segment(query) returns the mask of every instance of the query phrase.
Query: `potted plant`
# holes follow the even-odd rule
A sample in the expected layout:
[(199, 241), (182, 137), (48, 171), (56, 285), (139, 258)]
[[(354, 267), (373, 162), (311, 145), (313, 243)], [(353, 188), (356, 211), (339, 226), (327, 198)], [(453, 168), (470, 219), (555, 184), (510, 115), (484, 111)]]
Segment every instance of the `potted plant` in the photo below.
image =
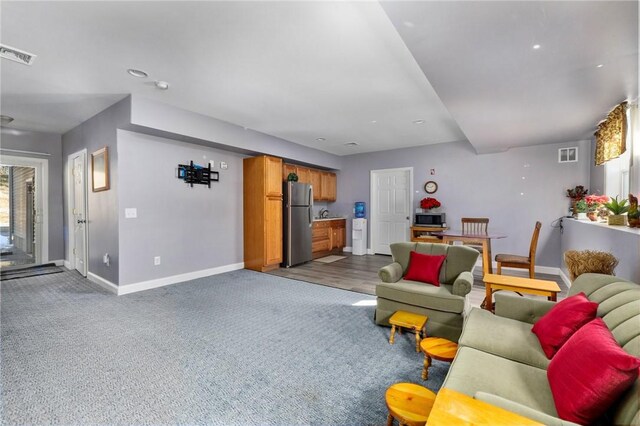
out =
[(615, 198), (604, 204), (604, 205), (611, 213), (608, 217), (608, 225), (620, 225), (624, 226), (626, 221), (626, 216), (623, 215), (629, 210), (629, 206), (626, 204), (628, 200), (624, 199), (618, 201), (616, 196)]
[(598, 219), (598, 215), (599, 211), (603, 204), (609, 201), (609, 197), (605, 195), (598, 195), (593, 194), (585, 196), (585, 200), (587, 204), (587, 216), (591, 221), (595, 221)]
[(633, 228), (636, 227), (640, 228), (640, 211), (638, 208), (638, 198), (633, 195), (634, 194), (629, 194), (629, 204), (630, 202), (627, 218), (628, 216), (628, 226)]
[(581, 185), (577, 185), (574, 189), (567, 189), (567, 197), (571, 199), (572, 203), (571, 207), (573, 216), (577, 214), (575, 206), (577, 202), (585, 197), (588, 193), (588, 189)]
[(581, 199), (576, 202), (575, 210), (577, 213), (577, 219), (580, 220), (586, 220), (587, 218), (587, 211), (588, 207), (586, 202), (585, 199)]

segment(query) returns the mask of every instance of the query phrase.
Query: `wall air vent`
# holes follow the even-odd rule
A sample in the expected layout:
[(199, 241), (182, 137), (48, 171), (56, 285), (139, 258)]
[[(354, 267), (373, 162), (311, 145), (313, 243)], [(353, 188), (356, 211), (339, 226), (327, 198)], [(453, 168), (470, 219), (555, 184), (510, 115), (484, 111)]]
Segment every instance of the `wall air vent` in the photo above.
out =
[(0, 57), (14, 61), (26, 65), (31, 65), (37, 56), (38, 55), (32, 54), (0, 43)]

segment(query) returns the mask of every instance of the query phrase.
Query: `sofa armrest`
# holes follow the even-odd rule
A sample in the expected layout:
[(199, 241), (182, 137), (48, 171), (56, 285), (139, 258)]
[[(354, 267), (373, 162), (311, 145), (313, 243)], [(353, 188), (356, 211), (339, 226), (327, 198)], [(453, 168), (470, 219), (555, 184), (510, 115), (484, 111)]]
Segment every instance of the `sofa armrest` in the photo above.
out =
[(394, 283), (399, 281), (402, 277), (403, 271), (402, 266), (397, 262), (388, 265), (380, 269), (378, 273), (379, 278), (384, 282), (389, 283)]
[(545, 425), (554, 426), (578, 426), (577, 424), (572, 422), (561, 419), (510, 400), (490, 393), (482, 392), (476, 392), (474, 396), (475, 399), (479, 400), (504, 409), (511, 412), (541, 423)]
[(463, 297), (471, 291), (473, 283), (473, 277), (472, 273), (468, 271), (464, 271), (457, 277), (453, 284), (452, 294)]
[(499, 292), (494, 294), (495, 298), (495, 314), (499, 316), (508, 318), (528, 323), (533, 324), (541, 317), (549, 311), (556, 303), (544, 300), (537, 300), (516, 295), (512, 293), (507, 293)]

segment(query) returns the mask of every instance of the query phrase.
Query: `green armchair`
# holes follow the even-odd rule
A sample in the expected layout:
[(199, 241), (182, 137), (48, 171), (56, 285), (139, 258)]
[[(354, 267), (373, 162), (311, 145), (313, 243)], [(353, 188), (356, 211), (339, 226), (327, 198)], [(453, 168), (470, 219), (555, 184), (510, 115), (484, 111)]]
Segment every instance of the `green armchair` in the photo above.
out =
[[(393, 313), (400, 310), (429, 316), (426, 327), (427, 335), (441, 337), (457, 342), (462, 332), (463, 317), (469, 305), (467, 296), (473, 286), (473, 277), (472, 272), (479, 254), (477, 250), (464, 246), (453, 246), (441, 244), (401, 242), (403, 243), (394, 243), (390, 246), (394, 262), (380, 269), (378, 274), (382, 282), (376, 286), (377, 305), (375, 313), (375, 322), (379, 325), (390, 326), (388, 320)], [(411, 251), (434, 255), (447, 255), (442, 266), (439, 279), (441, 283), (440, 287), (402, 279), (406, 273)]]

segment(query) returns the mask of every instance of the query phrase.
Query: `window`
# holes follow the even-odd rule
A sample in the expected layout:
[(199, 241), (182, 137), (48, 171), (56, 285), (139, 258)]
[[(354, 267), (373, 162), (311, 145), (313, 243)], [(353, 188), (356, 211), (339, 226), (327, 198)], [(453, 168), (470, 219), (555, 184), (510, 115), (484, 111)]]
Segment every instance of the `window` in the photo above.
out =
[(578, 147), (571, 147), (569, 148), (560, 148), (558, 151), (559, 156), (558, 158), (558, 162), (560, 163), (571, 162), (577, 162), (578, 160)]
[(604, 164), (605, 168), (605, 193), (611, 197), (617, 196), (621, 199), (626, 199), (631, 190), (638, 191), (637, 183), (631, 186), (632, 170), (633, 166), (637, 169), (640, 165), (636, 159), (640, 153), (640, 140), (638, 120), (639, 121), (637, 104), (627, 109), (627, 120), (628, 126), (626, 142), (627, 149), (623, 154), (616, 158), (608, 161)]

